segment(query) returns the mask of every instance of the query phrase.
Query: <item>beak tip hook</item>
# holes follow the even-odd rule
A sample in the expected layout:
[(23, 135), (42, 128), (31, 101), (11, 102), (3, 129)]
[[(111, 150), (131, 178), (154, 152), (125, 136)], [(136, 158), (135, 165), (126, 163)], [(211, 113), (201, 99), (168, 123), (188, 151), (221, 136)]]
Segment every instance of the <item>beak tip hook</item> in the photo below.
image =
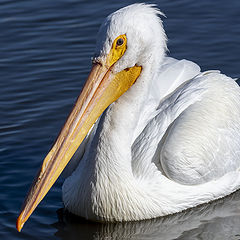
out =
[(17, 219), (16, 223), (16, 227), (18, 232), (21, 232), (21, 230), (24, 224), (21, 220), (21, 214)]

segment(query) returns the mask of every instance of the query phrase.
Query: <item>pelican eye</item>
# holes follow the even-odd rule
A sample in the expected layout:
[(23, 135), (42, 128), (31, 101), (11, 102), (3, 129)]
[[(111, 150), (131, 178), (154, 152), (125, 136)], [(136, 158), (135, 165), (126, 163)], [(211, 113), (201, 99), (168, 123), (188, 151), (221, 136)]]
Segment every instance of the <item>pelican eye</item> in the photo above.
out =
[(121, 46), (124, 42), (124, 39), (123, 38), (119, 38), (116, 43), (117, 46)]
[(126, 34), (121, 34), (123, 35), (120, 35), (113, 41), (112, 46), (106, 60), (107, 66), (111, 66), (119, 60), (124, 54), (127, 48), (127, 39)]

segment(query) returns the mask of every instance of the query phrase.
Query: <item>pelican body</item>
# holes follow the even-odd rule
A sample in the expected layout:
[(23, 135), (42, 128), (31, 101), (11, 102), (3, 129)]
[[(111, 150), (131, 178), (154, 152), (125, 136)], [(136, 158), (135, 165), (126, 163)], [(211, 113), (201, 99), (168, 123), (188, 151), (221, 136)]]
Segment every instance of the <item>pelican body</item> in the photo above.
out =
[(133, 221), (154, 218), (179, 212), (223, 197), (236, 191), (240, 186), (240, 89), (235, 80), (216, 71), (201, 72), (199, 66), (187, 60), (177, 60), (166, 56), (166, 37), (160, 17), (161, 13), (154, 5), (134, 4), (117, 11), (108, 16), (101, 26), (97, 38), (96, 52), (93, 62), (93, 67), (78, 99), (55, 143), (46, 157), (25, 201), (20, 215), (17, 221), (17, 228), (20, 232), (23, 225), (54, 183), (63, 170), (66, 178), (62, 188), (64, 207), (73, 213), (94, 221)]

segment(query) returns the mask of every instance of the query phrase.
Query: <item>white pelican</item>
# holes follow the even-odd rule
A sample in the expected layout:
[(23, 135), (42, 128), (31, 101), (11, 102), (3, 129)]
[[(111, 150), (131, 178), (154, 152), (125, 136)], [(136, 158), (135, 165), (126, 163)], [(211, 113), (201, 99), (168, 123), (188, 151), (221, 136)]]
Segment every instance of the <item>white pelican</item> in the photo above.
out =
[[(46, 157), (25, 201), (20, 215), (17, 221), (17, 229), (20, 231), (26, 221), (69, 162), (68, 175), (63, 185), (63, 204), (70, 212), (94, 221), (128, 221), (148, 219), (175, 213), (225, 196), (237, 190), (240, 186), (240, 88), (234, 80), (216, 71), (200, 72), (200, 68), (192, 62), (184, 60), (179, 61), (165, 56), (166, 48), (166, 38), (160, 17), (162, 13), (152, 5), (140, 4), (133, 4), (117, 11), (107, 17), (100, 29), (97, 39), (96, 56), (93, 61), (92, 70), (72, 111), (52, 148)], [(77, 154), (72, 157), (78, 148)]]

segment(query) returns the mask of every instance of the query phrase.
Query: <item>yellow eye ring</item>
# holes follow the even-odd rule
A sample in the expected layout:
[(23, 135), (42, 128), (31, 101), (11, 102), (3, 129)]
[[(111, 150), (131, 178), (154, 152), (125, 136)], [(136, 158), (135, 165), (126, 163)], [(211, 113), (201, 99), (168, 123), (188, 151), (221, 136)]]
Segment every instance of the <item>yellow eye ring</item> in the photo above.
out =
[(122, 57), (125, 52), (127, 48), (127, 38), (125, 34), (121, 35), (119, 35), (114, 41), (112, 45), (112, 47), (107, 57), (106, 63), (107, 61), (107, 66), (111, 66), (115, 63)]

